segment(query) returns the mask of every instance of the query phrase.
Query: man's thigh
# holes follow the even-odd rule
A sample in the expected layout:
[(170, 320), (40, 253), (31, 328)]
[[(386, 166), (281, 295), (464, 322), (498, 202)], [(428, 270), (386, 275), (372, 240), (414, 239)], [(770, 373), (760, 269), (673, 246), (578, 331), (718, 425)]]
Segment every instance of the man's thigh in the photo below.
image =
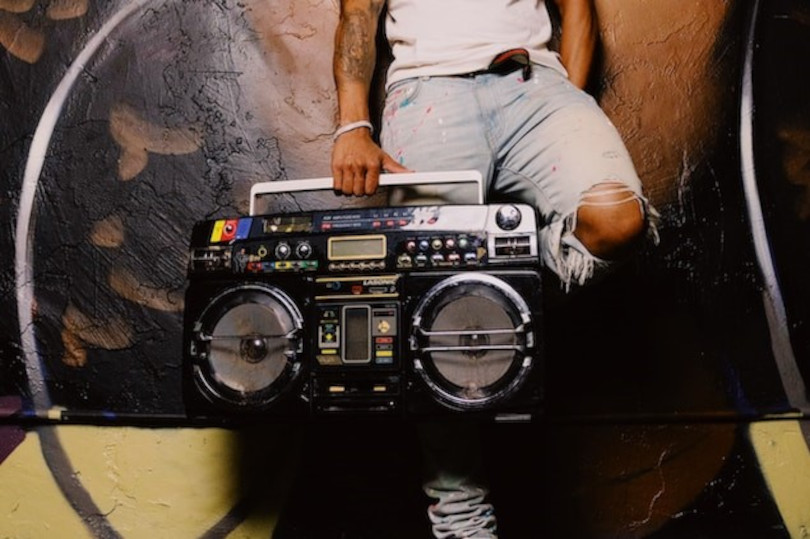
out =
[(537, 207), (547, 222), (574, 211), (583, 192), (600, 183), (617, 181), (625, 184), (636, 193), (641, 194), (641, 185), (630, 156), (617, 130), (592, 97), (575, 87), (556, 71), (544, 68), (537, 68), (531, 80), (507, 86), (501, 99), (511, 104), (503, 115), (503, 144), (500, 146), (492, 188), (500, 197), (527, 202)]
[[(469, 79), (461, 77), (438, 77), (411, 79), (395, 84), (388, 94), (383, 114), (381, 143), (386, 152), (403, 165), (417, 172), (472, 169), (481, 172), (487, 194), (534, 205), (547, 223), (574, 211), (583, 192), (601, 182), (620, 180), (640, 195), (641, 185), (630, 157), (618, 132), (593, 98), (575, 87), (561, 74), (551, 69), (537, 66), (531, 79), (524, 81), (518, 72), (504, 76), (486, 76), (482, 79)], [(422, 188), (415, 192), (398, 192), (407, 203), (440, 202), (470, 202), (458, 199), (452, 185)]]
[[(480, 172), (486, 185), (493, 171), (493, 151), (486, 136), (486, 127), (483, 122), (472, 89), (472, 81), (462, 78), (444, 77), (405, 80), (394, 85), (389, 92), (383, 112), (381, 142), (383, 149), (402, 165), (416, 172), (452, 171), (457, 170), (476, 170)], [(398, 192), (393, 201), (413, 203), (472, 202), (460, 197), (461, 190), (451, 185), (439, 185)]]

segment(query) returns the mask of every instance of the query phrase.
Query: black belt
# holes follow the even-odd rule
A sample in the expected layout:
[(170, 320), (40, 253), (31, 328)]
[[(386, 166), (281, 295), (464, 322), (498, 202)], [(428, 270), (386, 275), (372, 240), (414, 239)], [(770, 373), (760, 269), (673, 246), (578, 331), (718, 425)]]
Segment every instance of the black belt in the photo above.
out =
[(486, 74), (492, 74), (505, 75), (521, 69), (524, 80), (528, 80), (531, 75), (532, 64), (531, 64), (528, 51), (519, 47), (518, 49), (511, 49), (498, 54), (491, 62), (486, 69), (456, 75), (454, 76), (465, 78), (472, 78), (479, 75)]

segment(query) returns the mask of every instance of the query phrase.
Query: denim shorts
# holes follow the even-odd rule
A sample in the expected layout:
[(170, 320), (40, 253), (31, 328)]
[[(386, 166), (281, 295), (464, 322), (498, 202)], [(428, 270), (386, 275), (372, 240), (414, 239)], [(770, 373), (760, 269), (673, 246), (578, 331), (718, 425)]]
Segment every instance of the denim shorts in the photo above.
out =
[[(521, 69), (505, 75), (486, 73), (468, 76), (424, 77), (400, 81), (389, 87), (382, 118), (381, 143), (386, 152), (403, 165), (417, 172), (472, 169), (480, 171), (485, 181), (487, 201), (511, 200), (529, 203), (538, 209), (545, 231), (544, 260), (565, 280), (585, 281), (593, 274), (593, 265), (603, 263), (589, 254), (564, 225), (565, 219), (575, 215), (583, 193), (601, 182), (620, 182), (637, 196), (645, 213), (647, 202), (642, 195), (642, 186), (630, 156), (617, 130), (593, 98), (573, 85), (563, 74), (551, 68), (534, 65), (529, 80), (524, 80)], [(560, 249), (577, 251), (588, 268), (572, 276), (570, 270), (557, 268), (562, 262)], [(464, 202), (454, 199), (452, 185), (431, 190), (435, 202)], [(414, 196), (424, 198), (424, 193), (418, 191)], [(583, 261), (572, 262), (581, 266)]]

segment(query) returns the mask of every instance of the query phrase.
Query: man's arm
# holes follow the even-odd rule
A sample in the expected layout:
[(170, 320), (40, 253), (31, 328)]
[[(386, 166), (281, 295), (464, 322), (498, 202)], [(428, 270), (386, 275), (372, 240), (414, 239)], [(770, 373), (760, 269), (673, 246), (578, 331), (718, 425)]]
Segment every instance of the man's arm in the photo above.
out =
[(569, 79), (580, 88), (584, 88), (587, 83), (593, 61), (598, 38), (598, 29), (593, 0), (555, 0), (560, 12), (561, 22), (560, 50), (561, 60), (569, 75)]
[[(341, 13), (335, 36), (335, 48), (333, 60), (333, 69), (336, 86), (339, 112), (339, 127), (370, 119), (369, 92), (376, 62), (376, 48), (375, 43), (378, 21), (385, 0), (341, 0)], [(332, 154), (332, 170), (335, 190), (354, 195), (372, 194), (377, 188), (381, 171), (401, 172), (406, 170), (388, 155), (373, 141), (370, 129), (361, 126), (337, 136)]]

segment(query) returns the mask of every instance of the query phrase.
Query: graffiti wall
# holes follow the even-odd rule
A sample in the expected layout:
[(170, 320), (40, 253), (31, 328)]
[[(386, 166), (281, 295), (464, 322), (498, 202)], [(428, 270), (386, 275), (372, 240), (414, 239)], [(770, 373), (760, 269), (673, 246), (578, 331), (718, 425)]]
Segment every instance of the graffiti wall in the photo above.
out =
[[(422, 537), (428, 528), (419, 483), (419, 452), (409, 423), (350, 421), (309, 425), (272, 421), (246, 426), (189, 420), (183, 394), (183, 331), (189, 239), (195, 222), (247, 214), (252, 184), (327, 176), (336, 111), (331, 65), (338, 0), (0, 0), (0, 313), (0, 475), (7, 486), (0, 495), (0, 532), (7, 537), (34, 537), (60, 529), (72, 536)], [(805, 66), (810, 49), (810, 6), (800, 0), (596, 1), (602, 43), (594, 93), (626, 141), (648, 195), (661, 214), (660, 245), (645, 249), (610, 279), (568, 296), (551, 277), (543, 281), (545, 392), (542, 420), (524, 425), (487, 424), (485, 450), (504, 536), (642, 537), (724, 536), (801, 537), (810, 525), (807, 383), (810, 379), (808, 297), (810, 114)], [(274, 213), (379, 203), (326, 194), (281, 194), (271, 202)], [(535, 496), (518, 495), (529, 477)]]

